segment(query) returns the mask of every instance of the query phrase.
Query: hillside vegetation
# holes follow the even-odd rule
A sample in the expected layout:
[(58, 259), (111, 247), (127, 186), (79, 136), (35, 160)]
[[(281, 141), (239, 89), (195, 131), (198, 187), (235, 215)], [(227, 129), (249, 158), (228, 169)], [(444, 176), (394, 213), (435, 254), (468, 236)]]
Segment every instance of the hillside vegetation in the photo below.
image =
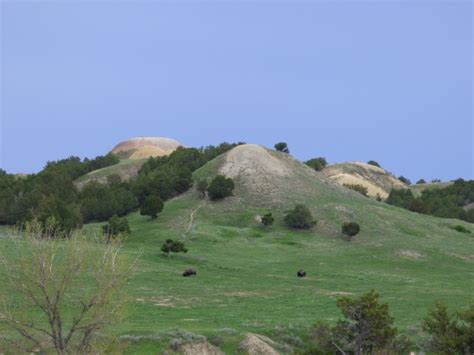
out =
[[(419, 339), (421, 332), (421, 320), (436, 301), (443, 301), (451, 308), (465, 307), (473, 302), (474, 286), (474, 234), (457, 232), (454, 227), (461, 224), (465, 229), (474, 231), (473, 225), (458, 220), (444, 219), (416, 213), (367, 198), (356, 192), (340, 186), (283, 152), (276, 152), (257, 145), (240, 145), (208, 161), (192, 173), (192, 181), (205, 180), (209, 183), (216, 175), (224, 175), (234, 181), (233, 196), (217, 201), (211, 201), (194, 188), (170, 198), (156, 220), (134, 213), (127, 215), (131, 232), (125, 241), (123, 251), (132, 259), (142, 251), (137, 270), (125, 290), (130, 299), (127, 317), (110, 328), (109, 333), (118, 337), (128, 353), (154, 354), (168, 350), (177, 340), (201, 339), (203, 335), (226, 353), (236, 353), (240, 343), (251, 333), (263, 334), (274, 340), (273, 348), (289, 353), (303, 345), (309, 328), (319, 320), (335, 324), (340, 317), (335, 301), (342, 296), (357, 296), (374, 288), (380, 293), (383, 301), (388, 303), (396, 325), (413, 340)], [(307, 206), (318, 223), (312, 228), (303, 231), (287, 228), (283, 218), (297, 203)], [(186, 245), (187, 253), (167, 256), (160, 251), (167, 239), (182, 241)], [(341, 224), (355, 220), (360, 226), (360, 232), (350, 242), (341, 234)], [(168, 163), (151, 159), (145, 170), (150, 174)], [(83, 226), (86, 233), (101, 235), (101, 224), (94, 223)], [(261, 215), (272, 213), (276, 223), (267, 227), (260, 225)], [(197, 276), (184, 278), (181, 273), (188, 268), (197, 269)], [(0, 248), (6, 248), (11, 241), (7, 238), (0, 238)], [(7, 339), (16, 337), (9, 330), (0, 328)], [(295, 277), (300, 268), (307, 272), (307, 278)]]

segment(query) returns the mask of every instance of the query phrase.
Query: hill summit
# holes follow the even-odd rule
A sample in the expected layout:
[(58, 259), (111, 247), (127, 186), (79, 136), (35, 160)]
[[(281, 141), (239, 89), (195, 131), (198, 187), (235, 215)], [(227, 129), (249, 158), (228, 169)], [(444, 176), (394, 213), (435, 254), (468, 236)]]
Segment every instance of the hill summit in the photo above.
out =
[(122, 159), (142, 159), (152, 157), (168, 155), (182, 145), (177, 141), (173, 139), (161, 137), (136, 137), (121, 142), (113, 148), (111, 152), (117, 155)]

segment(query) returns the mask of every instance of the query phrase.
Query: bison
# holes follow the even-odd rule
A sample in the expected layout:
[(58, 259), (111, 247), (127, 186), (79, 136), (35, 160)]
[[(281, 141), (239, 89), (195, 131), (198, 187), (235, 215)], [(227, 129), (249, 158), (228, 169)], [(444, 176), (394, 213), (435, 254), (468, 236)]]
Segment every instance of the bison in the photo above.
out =
[(297, 273), (297, 276), (301, 278), (306, 277), (306, 272), (304, 270), (300, 269)]
[(186, 269), (183, 274), (183, 277), (194, 276), (192, 275), (197, 275), (197, 273), (195, 269), (189, 268), (191, 269)]

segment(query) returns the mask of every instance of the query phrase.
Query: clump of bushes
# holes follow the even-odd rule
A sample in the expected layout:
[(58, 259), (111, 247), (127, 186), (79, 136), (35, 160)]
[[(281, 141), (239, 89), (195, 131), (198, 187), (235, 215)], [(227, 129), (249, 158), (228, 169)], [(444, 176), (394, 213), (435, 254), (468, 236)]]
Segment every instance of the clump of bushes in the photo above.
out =
[(289, 149), (287, 143), (283, 142), (279, 142), (274, 145), (275, 150), (279, 151), (280, 152), (289, 153)]
[(183, 242), (179, 241), (175, 241), (171, 239), (167, 239), (161, 248), (161, 251), (166, 254), (169, 255), (170, 252), (177, 253), (182, 252), (186, 254), (188, 250), (185, 246)]
[(317, 223), (314, 219), (309, 209), (305, 205), (299, 204), (285, 216), (284, 221), (286, 225), (292, 228), (299, 229), (309, 229), (313, 227)]
[(267, 226), (271, 226), (274, 222), (274, 217), (273, 217), (271, 212), (268, 213), (262, 216), (261, 221), (261, 222), (265, 227)]
[(347, 188), (351, 189), (357, 192), (358, 192), (364, 196), (368, 197), (368, 188), (362, 185), (358, 184), (344, 184), (343, 186)]
[(218, 200), (232, 195), (233, 190), (235, 186), (233, 180), (222, 175), (217, 175), (210, 183), (207, 191), (210, 199), (213, 200)]
[(323, 169), (327, 166), (327, 162), (325, 158), (323, 157), (317, 157), (319, 158), (314, 158), (309, 160), (305, 162), (305, 164), (317, 171), (321, 171)]
[(114, 238), (120, 235), (125, 235), (130, 233), (130, 229), (128, 221), (125, 217), (122, 218), (115, 215), (108, 220), (107, 224), (102, 226), (102, 232), (106, 237), (109, 242), (110, 238)]
[(470, 234), (471, 232), (470, 230), (461, 225), (457, 225), (453, 227), (451, 227), (455, 230), (461, 233), (465, 233)]
[(344, 222), (342, 225), (342, 233), (349, 237), (349, 239), (356, 235), (360, 232), (360, 225), (356, 222)]
[(419, 179), (416, 183), (417, 185), (420, 184), (426, 184), (426, 181), (423, 179)]
[(153, 219), (157, 219), (157, 214), (161, 212), (162, 211), (164, 206), (163, 202), (160, 198), (160, 197), (156, 195), (154, 197), (153, 195), (145, 198), (143, 202), (140, 207), (140, 214), (142, 215), (149, 216)]

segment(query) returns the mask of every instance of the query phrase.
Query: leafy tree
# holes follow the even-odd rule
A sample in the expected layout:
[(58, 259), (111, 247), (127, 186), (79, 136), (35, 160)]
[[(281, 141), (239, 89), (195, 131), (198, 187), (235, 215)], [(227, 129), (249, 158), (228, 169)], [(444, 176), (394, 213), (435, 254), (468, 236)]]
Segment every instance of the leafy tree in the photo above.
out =
[(344, 187), (351, 189), (357, 192), (358, 192), (364, 196), (368, 197), (368, 188), (362, 185), (358, 184), (343, 184)]
[(102, 228), (103, 233), (106, 237), (109, 243), (110, 239), (122, 234), (124, 235), (130, 233), (130, 229), (129, 224), (127, 218), (123, 217), (123, 218), (119, 217), (115, 215), (108, 220), (107, 224), (103, 225)]
[(292, 228), (301, 229), (308, 229), (314, 226), (316, 223), (309, 209), (305, 205), (299, 204), (285, 216), (284, 221), (286, 225)]
[(175, 241), (171, 239), (167, 239), (161, 248), (161, 251), (166, 254), (169, 255), (170, 252), (177, 253), (182, 252), (186, 254), (188, 250), (185, 246), (183, 242), (179, 241)]
[(398, 179), (405, 184), (410, 185), (411, 185), (411, 181), (407, 178), (403, 177), (405, 176), (400, 176)]
[(208, 194), (211, 200), (215, 200), (222, 199), (229, 196), (232, 196), (232, 192), (235, 186), (233, 180), (222, 175), (217, 175), (211, 182), (208, 188)]
[(424, 179), (420, 179), (415, 183), (418, 184), (426, 184), (426, 181)]
[(206, 194), (208, 187), (208, 183), (206, 179), (201, 179), (199, 180), (198, 180), (196, 185), (196, 189), (204, 198), (206, 195)]
[(271, 212), (268, 213), (262, 216), (261, 221), (261, 223), (265, 226), (271, 226), (274, 222), (274, 217), (273, 217)]
[(436, 303), (434, 309), (430, 310), (423, 323), (423, 329), (430, 337), (426, 345), (427, 351), (431, 353), (442, 354), (470, 354), (474, 353), (474, 304), (464, 311), (450, 314), (445, 305), (441, 303)]
[(441, 179), (432, 179), (431, 182), (434, 183), (440, 183), (441, 181)]
[(278, 142), (280, 143), (276, 143), (274, 147), (275, 149), (276, 150), (280, 152), (289, 153), (289, 149), (287, 143), (283, 142)]
[(367, 163), (367, 164), (375, 166), (381, 168), (380, 164), (376, 161), (372, 160), (369, 160)]
[(153, 196), (153, 195), (146, 198), (145, 199), (140, 207), (140, 214), (149, 216), (153, 219), (157, 219), (157, 214), (161, 212), (163, 209), (164, 205), (162, 201), (159, 196)]
[(356, 235), (360, 232), (360, 225), (356, 222), (344, 222), (342, 225), (342, 233), (351, 238)]
[[(3, 307), (0, 322), (17, 332), (23, 340), (17, 343), (17, 353), (30, 353), (33, 345), (43, 354), (55, 352), (61, 355), (70, 354), (101, 353), (100, 346), (108, 346), (109, 339), (103, 338), (105, 328), (116, 320), (120, 310), (126, 299), (121, 293), (132, 272), (132, 267), (122, 255), (119, 243), (99, 244), (89, 241), (83, 234), (75, 234), (67, 238), (56, 239), (44, 238), (42, 226), (36, 222), (26, 224), (21, 240), (13, 241), (7, 250), (0, 250), (3, 269), (0, 296)], [(23, 308), (17, 305), (29, 305)]]
[(305, 164), (317, 171), (321, 171), (323, 169), (327, 166), (327, 162), (325, 158), (323, 157), (317, 157), (319, 158), (314, 158), (309, 160), (305, 162)]

